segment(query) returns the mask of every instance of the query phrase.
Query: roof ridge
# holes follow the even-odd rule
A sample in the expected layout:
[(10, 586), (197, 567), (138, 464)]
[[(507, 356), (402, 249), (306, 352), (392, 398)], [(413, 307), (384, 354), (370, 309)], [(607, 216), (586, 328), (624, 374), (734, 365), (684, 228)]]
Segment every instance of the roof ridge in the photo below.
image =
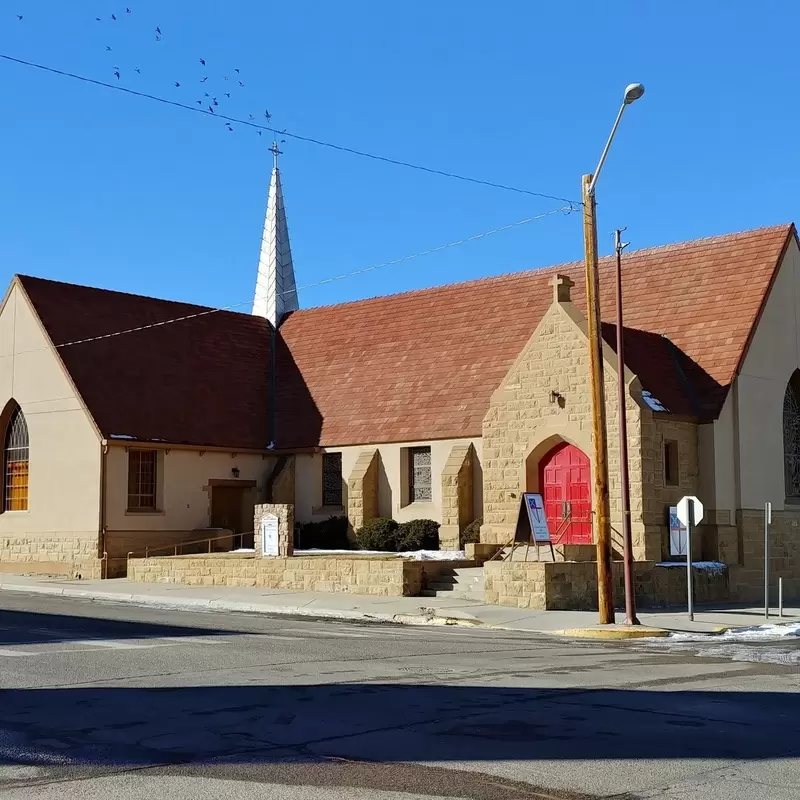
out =
[[(500, 273), (496, 275), (480, 277), (462, 281), (457, 281), (387, 294), (379, 294), (364, 298), (308, 307), (292, 313), (303, 315), (316, 310), (344, 307), (387, 299), (413, 296), (438, 290), (451, 289), (457, 287), (476, 286), (482, 283), (512, 278), (528, 276), (534, 273), (547, 274), (554, 271), (572, 269), (583, 265), (583, 259), (555, 264)], [(653, 246), (636, 250), (627, 251), (626, 257), (646, 255), (667, 250), (678, 251), (708, 244), (728, 241), (732, 239), (743, 238), (770, 231), (786, 229), (787, 236), (795, 223), (782, 223), (747, 230), (709, 236), (696, 239)], [(610, 254), (599, 258), (599, 263), (604, 264), (613, 260), (614, 256)], [(302, 284), (297, 290), (303, 290)]]

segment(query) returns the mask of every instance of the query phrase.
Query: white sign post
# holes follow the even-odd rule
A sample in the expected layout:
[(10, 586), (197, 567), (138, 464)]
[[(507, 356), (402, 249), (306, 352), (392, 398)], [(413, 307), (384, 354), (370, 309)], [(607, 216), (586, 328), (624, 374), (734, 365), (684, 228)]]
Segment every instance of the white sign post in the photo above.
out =
[(262, 518), (261, 523), (262, 554), (266, 556), (278, 556), (278, 539), (279, 521), (277, 516), (273, 515), (267, 515)]
[(695, 496), (684, 496), (677, 505), (677, 516), (680, 523), (686, 527), (687, 533), (686, 547), (687, 569), (687, 588), (688, 610), (689, 620), (694, 621), (693, 600), (692, 557), (692, 532), (694, 527), (702, 521), (704, 511), (702, 503)]
[(764, 532), (764, 595), (765, 619), (769, 619), (769, 584), (770, 576), (769, 561), (770, 555), (769, 550), (770, 527), (772, 519), (772, 507), (771, 502), (765, 502)]

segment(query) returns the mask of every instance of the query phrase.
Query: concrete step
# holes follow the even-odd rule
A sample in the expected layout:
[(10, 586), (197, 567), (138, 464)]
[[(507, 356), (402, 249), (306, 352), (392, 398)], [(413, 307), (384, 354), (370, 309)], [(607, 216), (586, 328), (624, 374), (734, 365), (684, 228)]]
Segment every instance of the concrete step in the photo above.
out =
[(428, 588), (422, 590), (419, 596), (426, 597), (441, 597), (458, 600), (470, 600), (479, 602), (483, 602), (484, 595), (482, 587), (480, 590), (446, 589), (436, 589)]

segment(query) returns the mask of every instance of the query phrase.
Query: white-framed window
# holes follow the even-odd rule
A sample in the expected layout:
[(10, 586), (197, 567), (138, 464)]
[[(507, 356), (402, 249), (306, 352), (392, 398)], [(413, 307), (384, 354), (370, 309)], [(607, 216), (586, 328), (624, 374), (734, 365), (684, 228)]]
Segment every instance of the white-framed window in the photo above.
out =
[(157, 511), (158, 465), (158, 454), (157, 450), (131, 449), (128, 454), (128, 496), (127, 507), (129, 511)]

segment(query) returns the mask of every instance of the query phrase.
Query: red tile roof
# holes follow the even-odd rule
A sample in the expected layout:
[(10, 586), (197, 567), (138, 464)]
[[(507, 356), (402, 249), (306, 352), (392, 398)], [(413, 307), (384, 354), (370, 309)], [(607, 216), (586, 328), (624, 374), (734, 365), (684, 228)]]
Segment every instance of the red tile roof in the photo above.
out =
[[(574, 279), (573, 300), (584, 311), (583, 264), (571, 264), (339, 305), (298, 311), (288, 316), (280, 327), (277, 358), (276, 443), (279, 447), (325, 446), (479, 436), (490, 398), (552, 301), (551, 276), (558, 271)], [(267, 444), (268, 386), (270, 328), (265, 321), (240, 313), (218, 312), (170, 325), (60, 349), (61, 356), (103, 433), (205, 445), (263, 448)], [(673, 412), (710, 420), (719, 413), (793, 226), (779, 226), (628, 253), (624, 257), (626, 361), (649, 391)], [(22, 283), (54, 343), (58, 344), (208, 310), (201, 307), (24, 277)], [(613, 260), (601, 259), (602, 319), (614, 320)], [(604, 325), (604, 336), (613, 342), (614, 325)]]

